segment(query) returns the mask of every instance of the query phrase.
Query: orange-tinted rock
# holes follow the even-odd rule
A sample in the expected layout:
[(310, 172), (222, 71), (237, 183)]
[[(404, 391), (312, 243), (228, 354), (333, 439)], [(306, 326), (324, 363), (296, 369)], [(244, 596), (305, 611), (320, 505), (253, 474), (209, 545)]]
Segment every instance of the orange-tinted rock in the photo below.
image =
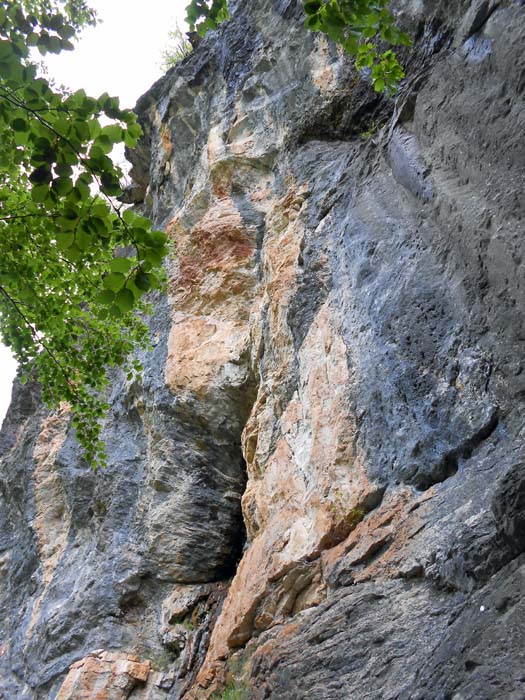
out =
[(44, 585), (48, 586), (66, 543), (70, 517), (61, 479), (56, 469), (55, 459), (64, 442), (69, 422), (69, 407), (63, 407), (58, 413), (46, 419), (43, 424), (33, 454), (35, 461), (34, 481), (35, 485), (36, 516), (34, 522), (34, 527), (37, 534), (41, 558), (44, 563)]
[[(351, 384), (345, 346), (338, 330), (330, 299), (320, 308), (298, 353), (299, 375), (298, 388), (286, 406), (281, 408), (278, 387), (282, 377), (291, 369), (295, 351), (287, 319), (287, 305), (298, 279), (302, 224), (299, 212), (305, 200), (306, 186), (289, 191), (267, 216), (267, 243), (262, 254), (267, 277), (262, 294), (266, 319), (272, 339), (272, 355), (267, 366), (267, 373), (244, 433), (244, 449), (249, 479), (243, 502), (245, 521), (252, 541), (240, 564), (212, 636), (209, 652), (198, 679), (203, 686), (208, 685), (232, 650), (247, 643), (254, 633), (281, 623), (294, 614), (319, 603), (324, 598), (324, 583), (318, 559), (323, 550), (341, 541), (355, 525), (355, 513), (377, 501), (380, 490), (368, 480), (353, 447), (355, 427), (347, 409)], [(254, 315), (252, 337), (257, 337), (260, 319)], [(275, 441), (276, 420), (281, 438)]]
[(149, 661), (142, 662), (138, 656), (132, 654), (116, 653), (102, 651), (96, 652), (73, 664), (58, 693), (56, 700), (126, 700), (134, 689), (143, 686), (148, 680), (151, 668)]
[(33, 453), (35, 462), (34, 477), (34, 494), (36, 510), (33, 526), (36, 533), (40, 556), (43, 566), (43, 586), (33, 605), (31, 620), (26, 635), (30, 637), (37, 622), (44, 597), (53, 577), (61, 556), (66, 546), (70, 523), (70, 514), (62, 482), (56, 466), (56, 457), (64, 442), (69, 424), (69, 407), (64, 404), (57, 413), (44, 420)]
[[(421, 573), (421, 567), (411, 559), (410, 549), (411, 541), (425, 526), (425, 522), (419, 514), (418, 505), (429, 498), (429, 493), (420, 499), (415, 498), (410, 489), (402, 488), (393, 493), (375, 510), (354, 528), (346, 539), (338, 545), (323, 552), (321, 556), (324, 578), (333, 583), (345, 584), (384, 577), (414, 577)], [(339, 580), (342, 575), (345, 580)]]
[(242, 297), (254, 287), (254, 267), (255, 237), (253, 231), (246, 230), (239, 212), (228, 196), (216, 201), (205, 210), (195, 225), (188, 224), (194, 216), (199, 217), (198, 202), (189, 207), (169, 224), (168, 231), (175, 244), (176, 255), (173, 269), (170, 275), (170, 288), (176, 311), (206, 314), (214, 310), (223, 318), (248, 318), (249, 306)]
[(169, 338), (165, 380), (173, 392), (189, 391), (200, 395), (214, 386), (235, 385), (244, 381), (243, 367), (247, 354), (249, 335), (248, 321), (256, 282), (253, 265), (254, 251), (254, 238), (244, 227), (239, 213), (228, 198), (217, 202), (196, 226), (188, 230), (181, 219), (171, 222), (170, 230), (176, 246), (177, 256), (170, 282), (173, 307), (173, 321)]

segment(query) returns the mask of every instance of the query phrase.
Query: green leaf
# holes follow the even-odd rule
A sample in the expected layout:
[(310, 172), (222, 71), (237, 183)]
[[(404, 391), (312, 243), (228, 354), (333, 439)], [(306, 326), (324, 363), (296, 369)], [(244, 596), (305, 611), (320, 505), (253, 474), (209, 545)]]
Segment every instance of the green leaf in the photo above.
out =
[(122, 191), (118, 179), (113, 175), (106, 172), (101, 175), (101, 191), (105, 194), (109, 196), (119, 196)]
[(70, 193), (73, 188), (73, 184), (70, 178), (63, 176), (65, 177), (60, 177), (53, 180), (52, 186), (56, 193), (61, 196), (64, 196)]
[(114, 272), (126, 274), (132, 269), (133, 265), (133, 261), (127, 258), (118, 257), (111, 260), (110, 265), (110, 271)]
[(108, 234), (109, 226), (108, 222), (105, 219), (97, 217), (91, 217), (89, 220), (91, 228), (97, 235), (106, 238)]
[(103, 283), (104, 288), (108, 289), (114, 292), (117, 292), (123, 288), (126, 282), (126, 275), (116, 272), (112, 272), (104, 278)]
[(90, 151), (90, 157), (99, 157), (98, 154), (107, 154), (111, 152), (113, 148), (114, 144), (110, 138), (101, 133), (95, 140), (92, 147)]
[(68, 219), (64, 216), (60, 216), (55, 219), (55, 225), (62, 231), (74, 231), (78, 224), (78, 222), (76, 219)]
[(135, 304), (135, 298), (132, 292), (128, 289), (121, 289), (116, 296), (116, 302), (120, 310), (124, 313), (126, 313), (132, 310)]
[(118, 305), (115, 304), (109, 307), (109, 315), (115, 319), (119, 319), (123, 316), (123, 312), (121, 310)]
[(125, 131), (124, 134), (124, 141), (125, 145), (129, 148), (135, 148), (138, 142), (138, 138), (134, 137), (130, 135), (129, 131)]
[(135, 221), (138, 217), (137, 214), (133, 211), (134, 210), (130, 208), (125, 210), (122, 214), (122, 218), (124, 222), (130, 225), (133, 225)]
[(151, 241), (152, 245), (159, 246), (165, 246), (169, 240), (167, 235), (165, 232), (154, 230), (149, 233), (147, 237), (147, 241)]
[(45, 203), (49, 195), (49, 187), (46, 185), (38, 185), (33, 187), (31, 191), (31, 196), (32, 200), (36, 203)]
[(45, 165), (37, 168), (33, 171), (29, 177), (30, 182), (36, 185), (47, 183), (51, 182), (52, 176), (49, 166)]
[(130, 135), (134, 138), (138, 138), (143, 135), (142, 134), (142, 129), (140, 125), (136, 122), (132, 123), (130, 123), (127, 130)]
[(321, 29), (322, 25), (320, 18), (316, 15), (312, 15), (307, 17), (305, 21), (305, 25), (309, 30), (313, 31), (317, 31)]
[(150, 291), (152, 285), (151, 284), (151, 276), (147, 273), (140, 271), (135, 275), (134, 282), (138, 289), (144, 292)]
[(56, 235), (56, 245), (58, 250), (62, 251), (66, 250), (72, 246), (75, 240), (75, 236), (73, 232), (58, 232)]
[(163, 255), (156, 250), (152, 249), (148, 249), (145, 254), (145, 258), (148, 262), (152, 264), (153, 267), (159, 267), (162, 265)]
[(14, 133), (14, 141), (17, 146), (25, 146), (28, 144), (29, 138), (29, 132), (20, 131)]
[(10, 58), (13, 54), (14, 46), (12, 42), (8, 40), (2, 39), (4, 40), (0, 40), (0, 61)]
[(104, 201), (100, 199), (96, 199), (93, 204), (91, 208), (91, 212), (93, 216), (100, 217), (104, 218), (108, 213), (109, 209), (108, 208), (108, 204)]
[(119, 125), (113, 124), (112, 125), (104, 126), (102, 130), (102, 136), (105, 136), (109, 141), (112, 144), (122, 141), (123, 135), (123, 129)]
[(101, 292), (96, 298), (97, 302), (104, 305), (108, 305), (112, 304), (115, 300), (115, 294), (112, 290), (106, 289)]
[(57, 30), (62, 39), (70, 39), (74, 37), (76, 33), (76, 31), (74, 27), (73, 26), (64, 24), (63, 26), (62, 26)]
[(29, 129), (29, 125), (27, 120), (19, 117), (13, 120), (11, 124), (12, 129), (16, 132), (27, 132)]
[(75, 189), (80, 195), (80, 199), (83, 201), (88, 201), (91, 196), (91, 192), (89, 187), (81, 175), (77, 180), (75, 185)]
[[(120, 116), (119, 97), (108, 97), (103, 101), (103, 110), (106, 115), (110, 118), (114, 119), (118, 119)], [(99, 101), (100, 104), (100, 98)]]
[(69, 261), (73, 262), (77, 262), (81, 259), (82, 255), (82, 251), (74, 244), (70, 247), (64, 251), (64, 255)]
[(62, 177), (63, 176), (67, 177), (73, 173), (73, 168), (69, 165), (59, 165), (55, 166), (55, 171), (58, 175)]
[(62, 45), (60, 39), (54, 36), (50, 36), (46, 44), (47, 51), (55, 54), (59, 54), (62, 48)]
[(78, 228), (75, 237), (75, 242), (78, 248), (83, 252), (88, 251), (92, 245), (92, 240), (90, 235), (82, 226)]
[(307, 15), (312, 15), (316, 14), (321, 9), (322, 5), (321, 0), (310, 0), (304, 3), (304, 10)]

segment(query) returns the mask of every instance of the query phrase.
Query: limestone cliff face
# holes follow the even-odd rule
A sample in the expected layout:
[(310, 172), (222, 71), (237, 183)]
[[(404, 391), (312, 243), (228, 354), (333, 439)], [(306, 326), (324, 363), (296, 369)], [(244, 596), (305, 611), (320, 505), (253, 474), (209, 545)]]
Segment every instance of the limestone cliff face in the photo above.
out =
[(291, 0), (236, 1), (231, 20), (143, 96), (136, 107), (146, 135), (132, 154), (135, 197), (174, 241), (168, 298), (154, 298), (153, 351), (142, 356), (146, 371), (139, 385), (114, 375), (106, 437), (111, 464), (96, 475), (82, 465), (65, 409), (49, 415), (40, 407), (36, 387), (18, 387), (0, 438), (0, 700), (193, 700), (219, 696), (226, 684), (237, 688), (237, 697), (258, 700), (521, 700), (525, 695), (525, 458), (523, 454), (525, 378), (524, 186), (525, 182), (525, 8), (520, 0), (397, 0), (399, 19), (416, 40), (404, 57), (408, 77), (395, 101), (376, 95), (334, 46), (302, 29), (300, 4)]

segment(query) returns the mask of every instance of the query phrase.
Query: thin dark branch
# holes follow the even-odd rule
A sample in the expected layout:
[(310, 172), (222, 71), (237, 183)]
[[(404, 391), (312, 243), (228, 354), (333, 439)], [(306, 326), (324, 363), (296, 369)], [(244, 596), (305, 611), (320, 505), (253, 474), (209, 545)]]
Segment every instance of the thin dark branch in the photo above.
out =
[(13, 93), (2, 86), (1, 88), (6, 94), (0, 94), (0, 98), (6, 99), (19, 108), (33, 114), (36, 119), (53, 133), (56, 137), (60, 139), (69, 146), (79, 159), (79, 161), (94, 178), (102, 194), (108, 202), (111, 209), (115, 212), (134, 244), (138, 253), (138, 245), (136, 240), (131, 231), (131, 229), (123, 219), (120, 210), (121, 208), (115, 205), (111, 197), (105, 194), (102, 190), (102, 185), (98, 175), (91, 167), (67, 137), (60, 134), (48, 121), (43, 118), (34, 110), (30, 108)]
[(50, 218), (57, 218), (57, 215), (50, 214), (46, 212), (47, 213), (31, 213), (20, 215), (12, 215), (4, 217), (0, 216), (0, 221), (8, 222), (13, 220), (30, 218), (32, 217), (49, 219)]

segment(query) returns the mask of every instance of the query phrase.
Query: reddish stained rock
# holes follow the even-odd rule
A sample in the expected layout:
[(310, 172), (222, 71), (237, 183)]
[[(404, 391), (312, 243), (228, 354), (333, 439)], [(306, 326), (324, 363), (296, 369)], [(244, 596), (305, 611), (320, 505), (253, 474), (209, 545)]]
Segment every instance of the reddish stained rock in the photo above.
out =
[(230, 199), (224, 198), (215, 203), (193, 229), (186, 226), (182, 215), (171, 222), (169, 230), (176, 243), (177, 256), (170, 278), (171, 299), (174, 311), (168, 345), (168, 357), (165, 371), (167, 384), (173, 392), (188, 391), (201, 394), (214, 385), (235, 386), (245, 380), (243, 355), (247, 358), (249, 335), (248, 319), (253, 302), (256, 280), (253, 259), (255, 250), (253, 236), (244, 227), (239, 213)]
[[(233, 295), (236, 302), (234, 306), (236, 317), (242, 310), (243, 306), (241, 296), (255, 284), (252, 276), (253, 260), (255, 249), (254, 233), (245, 228), (239, 212), (230, 197), (224, 197), (214, 202), (196, 225), (188, 227), (183, 215), (172, 220), (169, 225), (168, 232), (174, 241), (176, 248), (176, 261), (170, 276), (170, 289), (178, 311), (202, 311), (222, 305)], [(233, 305), (226, 303), (228, 309)]]

